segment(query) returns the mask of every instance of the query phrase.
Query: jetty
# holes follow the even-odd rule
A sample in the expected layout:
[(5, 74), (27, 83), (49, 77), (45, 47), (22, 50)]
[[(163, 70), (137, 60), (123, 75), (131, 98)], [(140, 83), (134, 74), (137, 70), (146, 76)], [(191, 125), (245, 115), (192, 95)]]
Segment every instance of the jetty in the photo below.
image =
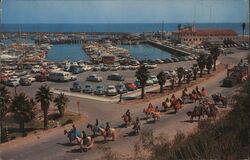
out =
[(150, 40), (147, 40), (139, 42), (142, 43), (147, 44), (160, 49), (168, 52), (175, 55), (180, 56), (190, 56), (191, 54), (191, 53), (177, 48), (167, 45), (163, 44), (159, 42), (157, 42)]

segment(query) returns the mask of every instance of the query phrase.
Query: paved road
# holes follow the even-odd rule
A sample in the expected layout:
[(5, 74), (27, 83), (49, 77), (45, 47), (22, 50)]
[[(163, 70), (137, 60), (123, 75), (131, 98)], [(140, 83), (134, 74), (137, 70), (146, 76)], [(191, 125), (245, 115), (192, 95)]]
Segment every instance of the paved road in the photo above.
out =
[[(86, 153), (77, 153), (78, 146), (66, 146), (63, 144), (67, 143), (67, 139), (62, 134), (62, 129), (51, 133), (42, 135), (39, 139), (36, 137), (31, 137), (25, 142), (21, 140), (15, 143), (14, 141), (6, 145), (0, 145), (0, 156), (3, 159), (31, 159), (29, 160), (38, 159), (87, 159), (95, 159), (101, 155), (100, 149), (97, 147), (104, 146), (110, 146), (113, 150), (121, 152), (121, 153), (132, 152), (134, 142), (139, 138), (132, 136), (125, 136), (133, 129), (128, 128), (126, 129), (117, 129), (118, 133), (118, 140), (114, 142), (110, 142), (107, 144), (102, 144), (102, 139), (97, 138), (97, 143), (98, 143), (94, 149)], [(148, 104), (146, 103), (130, 106), (125, 106), (114, 103), (96, 101), (71, 97), (71, 101), (69, 105), (71, 110), (77, 111), (77, 107), (75, 107), (75, 101), (79, 99), (81, 102), (81, 112), (83, 112), (89, 116), (87, 122), (79, 126), (80, 129), (85, 129), (86, 123), (93, 122), (97, 116), (101, 122), (105, 122), (107, 121), (111, 122), (111, 126), (117, 126), (122, 123), (120, 116), (125, 112), (127, 108), (130, 108), (133, 117), (138, 116), (142, 116), (142, 110)], [(194, 103), (189, 105), (185, 105), (183, 109), (176, 115), (170, 114), (163, 114), (161, 120), (153, 124), (147, 124), (144, 120), (142, 129), (153, 128), (155, 134), (163, 132), (167, 133), (172, 137), (178, 130), (187, 132), (191, 130), (197, 123), (188, 123), (183, 121), (187, 120), (186, 111), (190, 110), (194, 107)], [(226, 95), (232, 94), (235, 90), (235, 88), (224, 88), (220, 87), (222, 79), (227, 75), (225, 71), (207, 81), (202, 82), (199, 86), (205, 86), (210, 94), (213, 93), (220, 92)], [(232, 65), (239, 62), (241, 56), (246, 55), (246, 53), (240, 53), (239, 53), (225, 57), (220, 57), (221, 62), (227, 64)], [(153, 105), (160, 105), (161, 101), (152, 101)], [(177, 96), (181, 94), (180, 91), (176, 93)], [(165, 100), (165, 97), (161, 98)]]

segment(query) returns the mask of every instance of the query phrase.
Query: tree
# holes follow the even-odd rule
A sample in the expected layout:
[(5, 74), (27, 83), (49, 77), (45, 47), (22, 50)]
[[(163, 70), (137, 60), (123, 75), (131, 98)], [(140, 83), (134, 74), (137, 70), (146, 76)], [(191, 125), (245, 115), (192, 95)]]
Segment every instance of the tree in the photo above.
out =
[(185, 74), (186, 80), (189, 85), (190, 81), (192, 74), (192, 70), (189, 70), (185, 72)]
[(157, 76), (158, 82), (160, 86), (160, 93), (163, 93), (163, 86), (166, 82), (166, 78), (164, 73), (162, 70)]
[(6, 114), (8, 111), (8, 106), (11, 101), (10, 92), (3, 86), (4, 87), (0, 87), (0, 121), (1, 137), (1, 143), (6, 141), (6, 137), (4, 136), (3, 127), (4, 117), (5, 119)]
[(180, 87), (181, 85), (182, 79), (185, 74), (185, 69), (182, 67), (178, 67), (177, 70), (178, 84)]
[(213, 60), (213, 70), (216, 71), (216, 62), (220, 54), (220, 51), (218, 47), (212, 47), (211, 49), (210, 47), (210, 52), (212, 56)]
[(13, 113), (13, 117), (15, 122), (20, 124), (19, 125), (20, 130), (24, 135), (24, 127), (25, 123), (26, 123), (32, 120), (34, 117), (33, 107), (34, 107), (32, 103), (31, 104), (28, 98), (24, 93), (20, 93), (20, 94), (15, 96), (10, 107), (10, 112)]
[(197, 78), (198, 69), (199, 69), (197, 64), (193, 64), (193, 66), (191, 68), (194, 76), (193, 79), (196, 80)]
[(60, 114), (60, 117), (63, 117), (64, 115), (65, 110), (67, 106), (67, 104), (69, 101), (69, 99), (62, 93), (60, 93), (54, 100), (54, 102), (57, 107)]
[(140, 66), (136, 72), (135, 77), (136, 75), (136, 78), (140, 81), (141, 89), (141, 99), (145, 98), (144, 97), (144, 91), (146, 84), (147, 81), (149, 76), (149, 72), (145, 65), (141, 65), (143, 66)]
[(243, 23), (241, 24), (242, 28), (242, 34), (244, 38), (245, 31), (246, 23)]
[(203, 71), (205, 67), (207, 62), (206, 63), (207, 59), (205, 54), (201, 54), (197, 59), (197, 63), (200, 70), (200, 77), (202, 77)]
[(213, 63), (213, 59), (212, 55), (209, 55), (207, 58), (206, 69), (207, 67), (208, 73), (209, 75), (210, 73), (210, 69), (211, 71)]
[(50, 102), (52, 101), (53, 97), (53, 96), (52, 92), (51, 92), (49, 87), (46, 85), (42, 85), (37, 92), (35, 96), (36, 101), (41, 103), (41, 109), (42, 109), (44, 113), (43, 112), (44, 116), (44, 130), (47, 130), (48, 128), (48, 110), (50, 106)]

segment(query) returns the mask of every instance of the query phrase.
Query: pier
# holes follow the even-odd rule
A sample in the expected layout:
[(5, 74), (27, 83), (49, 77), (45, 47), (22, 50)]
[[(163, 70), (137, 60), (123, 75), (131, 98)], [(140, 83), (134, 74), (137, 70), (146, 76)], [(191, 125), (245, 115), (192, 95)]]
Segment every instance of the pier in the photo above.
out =
[(166, 45), (164, 45), (160, 43), (149, 40), (145, 40), (147, 41), (142, 41), (139, 43), (143, 43), (148, 44), (154, 47), (156, 47), (160, 49), (168, 52), (175, 55), (180, 56), (188, 56), (192, 54), (186, 51), (182, 50)]

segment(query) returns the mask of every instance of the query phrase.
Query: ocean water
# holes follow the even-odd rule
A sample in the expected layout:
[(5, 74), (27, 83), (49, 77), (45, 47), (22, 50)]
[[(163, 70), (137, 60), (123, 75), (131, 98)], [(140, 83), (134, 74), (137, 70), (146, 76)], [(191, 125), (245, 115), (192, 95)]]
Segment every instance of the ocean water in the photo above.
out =
[[(178, 23), (165, 23), (163, 26), (162, 23), (105, 23), (101, 24), (95, 23), (97, 24), (0, 24), (0, 32), (55, 32), (115, 32), (132, 33), (155, 32), (160, 31), (163, 29), (165, 31), (173, 31), (177, 30)], [(195, 24), (196, 29), (197, 28), (201, 28), (203, 29), (207, 28), (226, 29), (231, 29), (235, 30), (238, 34), (242, 34), (242, 30), (241, 23), (199, 23)], [(245, 35), (249, 33), (249, 26), (247, 23), (245, 31)], [(182, 26), (192, 25), (193, 24), (187, 23), (181, 23)]]
[(56, 62), (68, 60), (72, 61), (76, 61), (83, 60), (88, 61), (89, 59), (88, 55), (81, 49), (81, 45), (79, 44), (74, 44), (68, 45), (63, 44), (61, 45), (53, 45), (53, 47), (49, 50), (47, 55), (46, 58), (49, 61), (58, 61)]
[(164, 59), (173, 57), (174, 56), (170, 53), (159, 49), (148, 45), (143, 44), (141, 45), (120, 45), (120, 47), (124, 48), (129, 50), (130, 54), (135, 58), (139, 60), (152, 59), (152, 60), (159, 59)]

